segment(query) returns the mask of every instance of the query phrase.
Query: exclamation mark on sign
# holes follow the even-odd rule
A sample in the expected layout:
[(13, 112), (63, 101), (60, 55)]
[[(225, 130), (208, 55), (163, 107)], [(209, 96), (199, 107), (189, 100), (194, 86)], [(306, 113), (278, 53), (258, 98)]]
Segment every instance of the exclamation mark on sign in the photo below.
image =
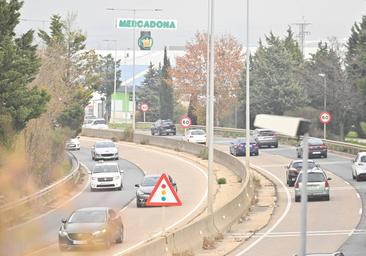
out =
[(162, 184), (162, 193), (161, 191), (162, 195), (161, 199), (163, 202), (166, 201), (166, 189), (165, 191), (166, 185), (164, 184)]

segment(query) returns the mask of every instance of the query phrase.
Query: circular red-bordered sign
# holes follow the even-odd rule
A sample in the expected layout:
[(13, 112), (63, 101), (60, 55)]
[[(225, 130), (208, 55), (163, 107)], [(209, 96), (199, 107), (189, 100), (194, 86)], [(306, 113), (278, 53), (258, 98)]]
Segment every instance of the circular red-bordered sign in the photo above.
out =
[(192, 123), (192, 120), (187, 116), (183, 116), (180, 120), (180, 124), (184, 129), (185, 127), (185, 129), (190, 127)]
[(140, 107), (141, 111), (144, 112), (148, 111), (149, 110), (149, 106), (146, 104), (142, 104)]
[(332, 119), (332, 118), (329, 112), (321, 112), (319, 118), (321, 123), (326, 124), (330, 123)]

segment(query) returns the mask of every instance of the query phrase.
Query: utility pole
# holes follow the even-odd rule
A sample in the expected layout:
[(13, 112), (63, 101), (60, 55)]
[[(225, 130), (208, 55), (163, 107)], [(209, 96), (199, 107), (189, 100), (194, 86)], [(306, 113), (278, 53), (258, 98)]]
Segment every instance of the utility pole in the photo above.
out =
[(306, 27), (312, 23), (307, 23), (304, 21), (301, 23), (294, 23), (295, 26), (296, 24), (299, 28), (299, 32), (298, 35), (297, 35), (300, 46), (301, 51), (303, 56), (304, 56), (304, 48), (305, 36), (310, 34), (310, 32), (306, 31)]

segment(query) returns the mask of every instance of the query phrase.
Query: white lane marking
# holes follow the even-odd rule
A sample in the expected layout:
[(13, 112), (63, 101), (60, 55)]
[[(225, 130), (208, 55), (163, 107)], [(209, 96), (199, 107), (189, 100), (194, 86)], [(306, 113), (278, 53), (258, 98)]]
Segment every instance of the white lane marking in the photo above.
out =
[(361, 207), (359, 210), (359, 214), (362, 215), (363, 209)]
[[(344, 235), (351, 236), (352, 234), (357, 235), (362, 235), (366, 234), (366, 230), (362, 229), (361, 230), (353, 229), (351, 230), (333, 230), (313, 231), (307, 231), (307, 236), (322, 236), (339, 235), (346, 236)], [(268, 235), (267, 238), (282, 237), (298, 237), (300, 234), (300, 232), (296, 231), (292, 232), (274, 232)], [(230, 233), (229, 236), (234, 237), (250, 237), (251, 235), (255, 238), (259, 237), (265, 234), (266, 233), (257, 233), (253, 235), (252, 235), (253, 234), (249, 232), (247, 233)]]
[(48, 249), (57, 245), (57, 243), (53, 243), (49, 245), (38, 250), (25, 255), (26, 256), (36, 255), (37, 254)]
[[(85, 191), (87, 187), (90, 183), (90, 177), (88, 174), (88, 181), (86, 182), (84, 187), (76, 194), (72, 197), (56, 206), (55, 208), (47, 212), (29, 220), (25, 222), (12, 227), (8, 229), (7, 230), (7, 231), (11, 231), (15, 229), (19, 228), (34, 221), (43, 217), (57, 210), (66, 204), (73, 200), (79, 196)], [(89, 168), (87, 166), (80, 162), (80, 166), (81, 164), (87, 171)]]
[(356, 191), (356, 195), (358, 199), (362, 199), (360, 197), (360, 194), (357, 192)]
[(346, 185), (350, 185), (350, 183), (345, 180), (343, 180)]
[(287, 202), (286, 208), (283, 214), (282, 215), (270, 229), (260, 236), (259, 236), (257, 240), (256, 240), (246, 248), (238, 253), (237, 256), (239, 256), (243, 255), (248, 251), (255, 246), (271, 233), (284, 219), (287, 215), (291, 207), (291, 197), (289, 192), (287, 188), (281, 180), (276, 176), (270, 172), (257, 166), (253, 165), (251, 165), (255, 168), (259, 169), (259, 170), (264, 172), (271, 176), (280, 183), (283, 189), (286, 190)]

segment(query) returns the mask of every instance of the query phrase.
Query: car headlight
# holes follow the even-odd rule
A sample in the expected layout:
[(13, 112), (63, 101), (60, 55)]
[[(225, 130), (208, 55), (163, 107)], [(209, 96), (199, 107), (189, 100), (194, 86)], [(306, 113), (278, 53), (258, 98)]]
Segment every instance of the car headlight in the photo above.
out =
[(67, 232), (63, 230), (59, 230), (59, 235), (63, 236), (67, 236), (69, 234)]
[(92, 177), (92, 180), (97, 180), (97, 178), (96, 177)]
[(136, 194), (137, 192), (137, 195), (141, 196), (144, 195), (144, 192), (140, 191), (142, 190), (137, 190)]
[(98, 236), (103, 234), (107, 232), (107, 230), (105, 229), (101, 229), (103, 230), (99, 230), (93, 233), (93, 236)]
[(120, 179), (120, 176), (114, 176), (115, 181), (116, 180)]

